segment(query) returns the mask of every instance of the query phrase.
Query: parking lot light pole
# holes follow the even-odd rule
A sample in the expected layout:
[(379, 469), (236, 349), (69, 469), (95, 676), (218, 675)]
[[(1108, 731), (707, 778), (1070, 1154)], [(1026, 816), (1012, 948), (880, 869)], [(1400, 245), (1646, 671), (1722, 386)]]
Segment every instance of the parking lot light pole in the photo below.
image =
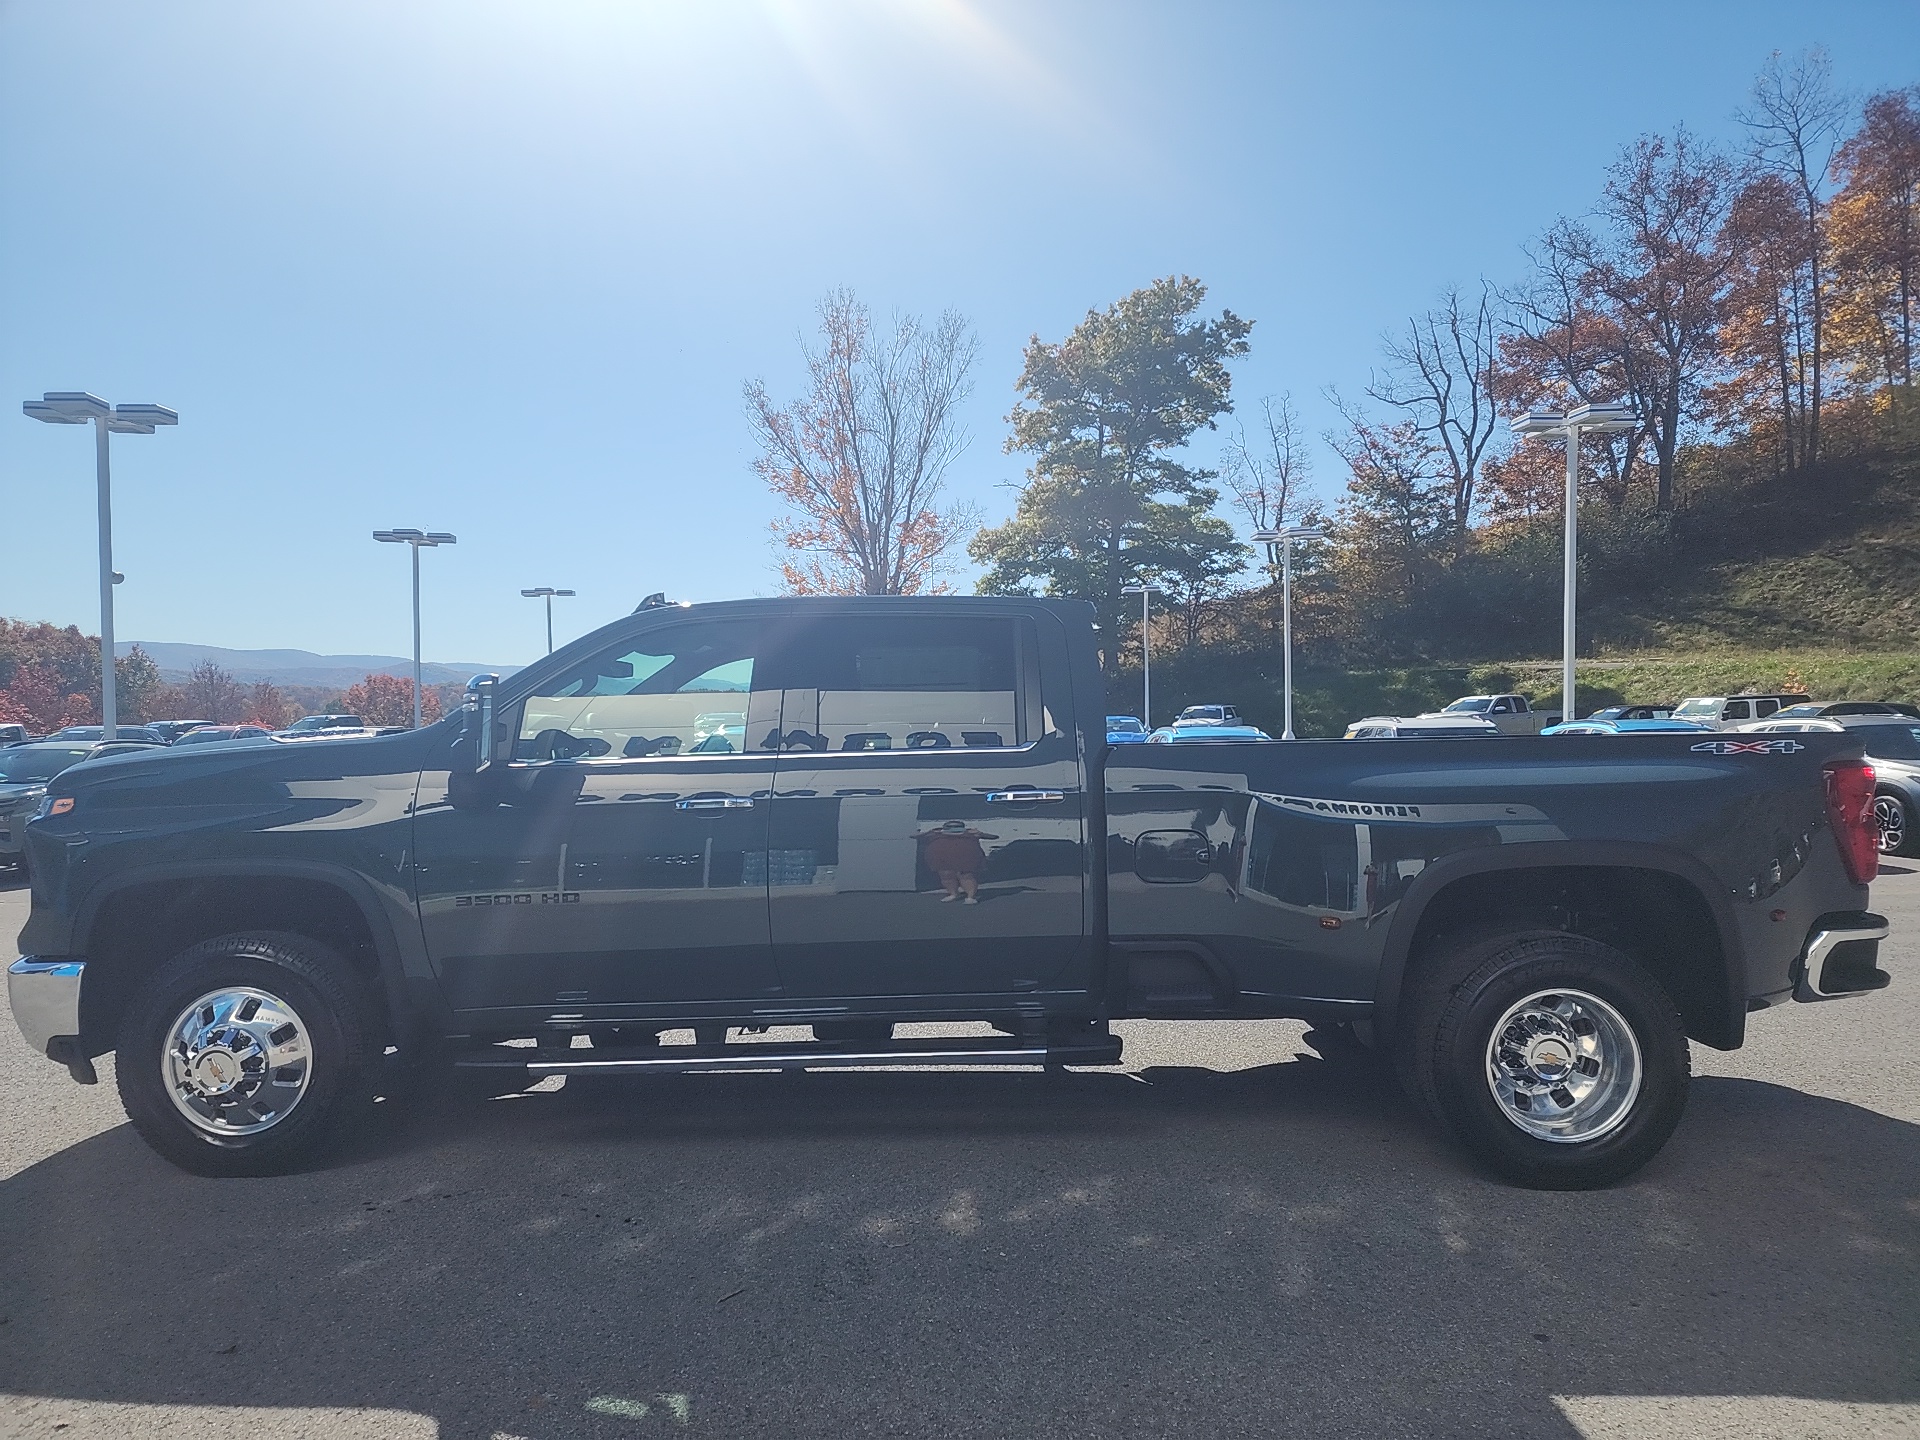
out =
[(1514, 436), (1555, 435), (1563, 437), (1566, 445), (1565, 514), (1563, 569), (1563, 689), (1562, 722), (1577, 720), (1575, 704), (1576, 589), (1578, 528), (1577, 499), (1579, 442), (1583, 432), (1606, 433), (1635, 430), (1639, 422), (1631, 406), (1623, 403), (1586, 404), (1566, 412), (1535, 410), (1510, 423)]
[(109, 741), (117, 739), (117, 696), (113, 618), (113, 585), (119, 581), (112, 564), (109, 433), (153, 434), (157, 427), (177, 425), (178, 413), (164, 406), (146, 404), (112, 405), (87, 392), (46, 392), (40, 401), (23, 401), (23, 413), (47, 423), (73, 425), (93, 423), (96, 429), (96, 456), (99, 589), (100, 593), (101, 699), (103, 738)]
[(1293, 740), (1293, 697), (1291, 615), (1291, 549), (1294, 542), (1324, 539), (1326, 532), (1320, 527), (1293, 524), (1255, 532), (1251, 539), (1267, 546), (1271, 566), (1276, 547), (1280, 550), (1283, 594), (1283, 693), (1284, 723), (1282, 739)]
[(1150, 596), (1154, 593), (1162, 593), (1162, 588), (1144, 583), (1122, 587), (1122, 594), (1140, 594), (1142, 601), (1143, 690), (1142, 723), (1150, 734), (1153, 728), (1151, 722), (1150, 659)]
[(377, 542), (409, 544), (412, 554), (413, 659), (413, 729), (420, 729), (422, 722), (422, 667), (420, 585), (420, 549), (458, 543), (455, 535), (443, 532), (423, 532), (417, 529), (394, 529), (372, 532)]
[(521, 590), (522, 597), (545, 599), (546, 607), (547, 653), (551, 654), (554, 648), (552, 621), (552, 599), (557, 596), (562, 597), (572, 597), (577, 593), (569, 589), (556, 589), (552, 587), (535, 587)]

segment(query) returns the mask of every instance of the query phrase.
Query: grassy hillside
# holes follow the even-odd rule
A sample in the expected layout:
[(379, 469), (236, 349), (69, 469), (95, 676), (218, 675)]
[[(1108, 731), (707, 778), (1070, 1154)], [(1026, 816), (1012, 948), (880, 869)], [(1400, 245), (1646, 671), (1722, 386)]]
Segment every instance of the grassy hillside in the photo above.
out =
[(1838, 459), (1806, 474), (1777, 478), (1734, 452), (1702, 452), (1690, 467), (1670, 529), (1635, 546), (1604, 543), (1585, 585), (1582, 632), (1600, 654), (1622, 649), (1701, 650), (1725, 645), (1751, 651), (1837, 647), (1884, 651), (1911, 647), (1920, 636), (1920, 446), (1904, 445)]
[[(1920, 442), (1859, 451), (1801, 476), (1776, 477), (1764, 462), (1734, 448), (1691, 454), (1673, 517), (1584, 515), (1579, 713), (1616, 702), (1670, 702), (1688, 695), (1798, 689), (1822, 699), (1920, 699)], [(1352, 718), (1379, 713), (1413, 714), (1476, 691), (1517, 690), (1556, 711), (1559, 707), (1557, 542), (1540, 532), (1489, 538), (1474, 571), (1490, 594), (1511, 596), (1506, 612), (1448, 615), (1440, 628), (1448, 646), (1433, 663), (1383, 667), (1358, 656), (1347, 664), (1311, 663), (1313, 625), (1301, 629), (1296, 679), (1296, 732), (1306, 735), (1336, 735)], [(1228, 621), (1228, 636), (1210, 647), (1170, 655), (1156, 647), (1156, 714), (1163, 722), (1185, 703), (1226, 701), (1275, 734), (1281, 728), (1280, 663), (1268, 616), (1261, 624)], [(1138, 670), (1124, 674), (1113, 695), (1119, 709), (1138, 709)], [(1535, 653), (1488, 659), (1516, 634)]]

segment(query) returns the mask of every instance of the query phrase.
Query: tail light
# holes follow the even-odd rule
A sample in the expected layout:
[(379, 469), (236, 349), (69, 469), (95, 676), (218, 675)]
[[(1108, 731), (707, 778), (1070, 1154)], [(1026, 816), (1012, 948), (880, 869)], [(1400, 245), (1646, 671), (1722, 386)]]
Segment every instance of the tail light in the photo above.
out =
[(1826, 813), (1847, 873), (1856, 885), (1866, 885), (1876, 878), (1879, 858), (1877, 822), (1874, 815), (1875, 773), (1870, 764), (1858, 758), (1831, 762), (1824, 769)]

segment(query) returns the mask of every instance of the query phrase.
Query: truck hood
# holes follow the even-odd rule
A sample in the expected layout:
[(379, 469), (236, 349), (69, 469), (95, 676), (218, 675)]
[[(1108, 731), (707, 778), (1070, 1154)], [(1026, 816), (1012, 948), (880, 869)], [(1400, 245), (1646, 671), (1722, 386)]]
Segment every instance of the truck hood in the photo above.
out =
[(50, 794), (77, 798), (84, 814), (87, 800), (140, 796), (170, 804), (217, 803), (242, 791), (255, 791), (293, 780), (385, 774), (419, 768), (423, 757), (458, 734), (458, 714), (419, 731), (299, 742), (250, 741), (138, 752), (84, 761), (60, 773), (47, 783)]

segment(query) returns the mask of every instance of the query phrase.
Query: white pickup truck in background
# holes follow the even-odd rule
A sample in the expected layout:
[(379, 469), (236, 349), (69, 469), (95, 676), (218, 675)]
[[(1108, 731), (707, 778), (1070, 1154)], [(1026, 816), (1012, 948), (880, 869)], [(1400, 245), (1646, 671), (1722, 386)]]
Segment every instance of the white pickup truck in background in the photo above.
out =
[(1440, 711), (1427, 713), (1431, 715), (1476, 715), (1492, 723), (1503, 735), (1537, 735), (1543, 728), (1561, 723), (1561, 714), (1534, 710), (1525, 695), (1510, 693), (1506, 694), (1466, 696), (1453, 701)]

